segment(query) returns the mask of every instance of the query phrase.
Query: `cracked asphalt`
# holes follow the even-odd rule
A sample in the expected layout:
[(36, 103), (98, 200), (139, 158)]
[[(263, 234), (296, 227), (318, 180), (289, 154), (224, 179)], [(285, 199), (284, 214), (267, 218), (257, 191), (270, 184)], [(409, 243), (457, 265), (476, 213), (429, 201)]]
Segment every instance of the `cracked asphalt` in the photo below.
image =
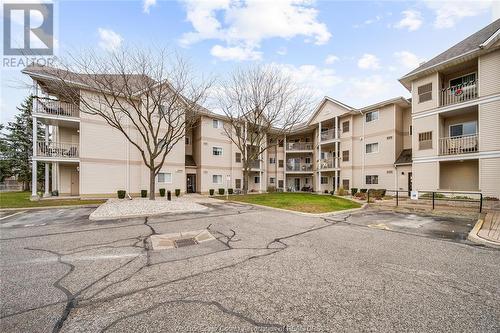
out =
[[(464, 239), (474, 222), (463, 218), (447, 218), (398, 213), (368, 209), (351, 214), (311, 217), (237, 204), (213, 201), (208, 212), (136, 219), (90, 222), (88, 216), (92, 210), (87, 208), (29, 211), (1, 219), (1, 332), (254, 332), (421, 331), (496, 332), (500, 331), (500, 251), (472, 245)], [(153, 251), (149, 237), (154, 234), (172, 233), (206, 228), (215, 236), (216, 240), (176, 249)]]

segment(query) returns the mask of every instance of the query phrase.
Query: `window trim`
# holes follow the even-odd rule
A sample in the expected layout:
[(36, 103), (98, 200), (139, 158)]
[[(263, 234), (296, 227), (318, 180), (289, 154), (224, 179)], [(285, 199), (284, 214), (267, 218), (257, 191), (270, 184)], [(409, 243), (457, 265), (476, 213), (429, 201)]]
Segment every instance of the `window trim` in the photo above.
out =
[[(254, 184), (260, 184), (260, 176), (254, 176)], [(258, 182), (256, 181), (258, 178)]]
[[(377, 175), (365, 175), (365, 185), (378, 185), (379, 183), (379, 176)], [(376, 177), (377, 182), (375, 183), (371, 180), (369, 184), (367, 181), (367, 177)]]
[[(235, 178), (235, 188), (237, 189), (241, 189), (242, 185), (242, 179), (240, 178)], [(239, 182), (239, 187), (238, 184), (238, 180)]]
[(284, 168), (284, 161), (283, 159), (279, 159), (278, 162), (278, 168)]
[[(320, 185), (328, 185), (329, 183), (329, 177), (327, 176), (321, 176), (320, 181)], [(326, 178), (326, 183), (323, 182), (323, 179)]]
[[(365, 113), (365, 123), (372, 123), (379, 120), (380, 118), (379, 110), (374, 110), (376, 111), (370, 111)], [(377, 118), (375, 119), (373, 119), (369, 121), (367, 119), (368, 114), (373, 114), (375, 113), (377, 114)]]
[[(235, 163), (242, 163), (242, 156), (241, 152), (235, 152)], [(237, 156), (239, 155), (239, 162)]]
[[(371, 143), (366, 143), (365, 146), (365, 154), (374, 154), (379, 153), (379, 142), (373, 142)], [(366, 149), (367, 151), (367, 146), (369, 145), (373, 145), (376, 144), (377, 148), (377, 150), (375, 151), (367, 152)]]
[[(160, 184), (172, 184), (173, 182), (173, 174), (171, 172), (159, 172), (157, 176), (157, 183)], [(169, 182), (167, 181), (160, 182), (159, 179), (159, 175), (160, 173), (163, 174), (170, 174), (170, 180)]]
[(276, 164), (276, 157), (269, 157), (269, 164)]
[[(223, 147), (217, 146), (212, 146), (212, 156), (222, 156), (224, 155), (223, 151)], [(217, 149), (215, 148), (220, 148), (221, 154), (214, 154), (214, 149)]]
[[(418, 104), (429, 102), (433, 100), (433, 81), (426, 83), (419, 86), (417, 86), (417, 90)], [(430, 91), (422, 93), (418, 93), (420, 92), (418, 91), (420, 87), (426, 86), (429, 85), (431, 86)], [(430, 93), (430, 99), (423, 101), (421, 101), (421, 96), (429, 93)]]
[[(342, 153), (342, 162), (349, 162), (350, 158), (350, 151), (348, 150), (343, 150)], [(347, 159), (344, 159), (344, 152), (347, 152)]]
[[(348, 120), (344, 121), (342, 123), (342, 133), (349, 133), (350, 131), (350, 121)], [(346, 132), (344, 129), (344, 124), (347, 123), (348, 130)]]
[(275, 184), (276, 177), (270, 177), (269, 180), (270, 185), (271, 184)]
[[(462, 135), (455, 137), (460, 137), (476, 135), (478, 134), (478, 122), (475, 120), (471, 121), (467, 121), (459, 123), (454, 124), (450, 124), (448, 128), (449, 129), (448, 132), (450, 138), (452, 137), (451, 132), (451, 127), (454, 126), (462, 125)], [(469, 123), (474, 123), (475, 125), (475, 132), (474, 134), (470, 134), (464, 135), (463, 132), (463, 125)]]
[[(220, 185), (223, 184), (223, 175), (217, 174), (213, 174), (212, 177), (212, 184)], [(221, 178), (221, 182), (214, 182), (214, 177), (218, 177), (219, 175)]]
[[(222, 121), (218, 119), (212, 119), (212, 126), (214, 129), (218, 129), (222, 127), (221, 124), (222, 126)], [(217, 122), (217, 127), (214, 127), (215, 122)]]
[(466, 74), (451, 78), (448, 81), (448, 88), (452, 88), (451, 83), (452, 80), (455, 80), (459, 78), (465, 77), (469, 75), (474, 74), (475, 76), (475, 81), (477, 81), (477, 77), (478, 75), (477, 71), (474, 71)]

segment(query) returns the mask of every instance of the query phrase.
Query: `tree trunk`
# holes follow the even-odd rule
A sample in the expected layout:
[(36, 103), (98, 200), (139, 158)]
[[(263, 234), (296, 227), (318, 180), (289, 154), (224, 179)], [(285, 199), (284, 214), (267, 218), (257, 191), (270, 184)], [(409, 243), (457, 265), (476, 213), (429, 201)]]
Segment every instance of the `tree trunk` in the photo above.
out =
[(150, 190), (149, 196), (149, 200), (155, 200), (155, 173), (154, 169), (150, 169), (150, 185), (149, 192)]
[(249, 182), (248, 179), (249, 174), (248, 169), (245, 169), (243, 173), (243, 194), (247, 194), (248, 192), (248, 186)]

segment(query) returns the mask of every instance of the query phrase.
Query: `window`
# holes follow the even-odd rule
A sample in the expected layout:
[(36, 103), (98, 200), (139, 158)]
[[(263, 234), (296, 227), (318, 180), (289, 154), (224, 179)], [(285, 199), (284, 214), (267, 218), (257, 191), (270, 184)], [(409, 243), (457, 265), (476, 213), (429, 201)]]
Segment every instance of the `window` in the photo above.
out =
[(283, 160), (279, 160), (278, 162), (278, 166), (279, 168), (283, 168), (284, 164), (284, 161)]
[(283, 188), (284, 184), (284, 181), (282, 180), (278, 180), (278, 186), (279, 188)]
[(305, 163), (308, 164), (312, 163), (311, 162), (311, 158), (310, 157), (306, 157), (305, 159)]
[(269, 141), (270, 146), (271, 145), (275, 145), (276, 143), (276, 139), (274, 138), (270, 138)]
[(379, 111), (373, 111), (371, 112), (367, 112), (365, 116), (366, 122), (371, 122), (379, 119)]
[(326, 177), (322, 176), (321, 179), (321, 184), (328, 184), (328, 177)]
[(235, 162), (237, 163), (241, 163), (241, 154), (240, 152), (236, 152), (235, 155)]
[(458, 137), (462, 136), (475, 135), (477, 132), (477, 125), (476, 121), (469, 121), (471, 122), (467, 122), (459, 124), (450, 125), (449, 128), (449, 136), (452, 137)]
[(378, 175), (366, 175), (366, 184), (378, 184)]
[(279, 140), (278, 142), (278, 146), (281, 147), (285, 146), (284, 145), (284, 141), (283, 140)]
[(213, 175), (213, 184), (222, 184), (223, 180), (222, 179), (222, 175)]
[(421, 103), (432, 100), (432, 83), (429, 83), (418, 87), (418, 103)]
[(476, 77), (476, 73), (470, 73), (472, 74), (465, 75), (461, 77), (455, 78), (449, 81), (450, 85), (451, 88), (464, 85), (475, 83)]
[(241, 137), (241, 127), (237, 126), (235, 128), (236, 135), (237, 137)]
[(254, 178), (254, 182), (255, 184), (259, 184), (260, 182), (260, 177), (259, 176), (255, 176)]
[(409, 134), (411, 137), (412, 133), (412, 125), (410, 125), (409, 128)]
[(216, 156), (222, 156), (223, 154), (223, 149), (220, 147), (213, 147), (213, 155)]
[(342, 124), (342, 130), (344, 133), (349, 132), (350, 128), (349, 128), (350, 126), (349, 121), (344, 121)]
[(344, 150), (346, 151), (342, 151), (342, 161), (345, 162), (349, 161), (349, 150)]
[(275, 164), (276, 162), (276, 158), (274, 157), (270, 157), (269, 160), (269, 164)]
[(157, 177), (158, 179), (158, 183), (172, 183), (172, 174), (170, 173), (166, 173), (160, 172)]
[(305, 178), (305, 184), (309, 184), (309, 178)]
[(272, 184), (275, 184), (275, 177), (270, 177), (269, 181), (271, 185)]
[(428, 131), (430, 132), (425, 132), (419, 133), (419, 138), (418, 136), (419, 142), (419, 150), (430, 149), (432, 149), (432, 131)]
[(235, 179), (235, 188), (237, 189), (241, 189), (241, 179)]
[(349, 188), (349, 179), (343, 179), (342, 182), (342, 186), (344, 190), (349, 190), (350, 186)]
[(222, 121), (215, 119), (213, 119), (213, 128), (221, 128), (222, 126)]
[(378, 143), (369, 143), (371, 144), (366, 144), (366, 153), (378, 153)]

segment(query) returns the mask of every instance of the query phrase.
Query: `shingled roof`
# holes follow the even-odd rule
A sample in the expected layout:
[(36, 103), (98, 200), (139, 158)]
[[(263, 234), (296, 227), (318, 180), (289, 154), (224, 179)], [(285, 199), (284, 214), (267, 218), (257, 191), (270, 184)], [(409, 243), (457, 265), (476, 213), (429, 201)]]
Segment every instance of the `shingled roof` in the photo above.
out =
[(412, 149), (404, 149), (400, 154), (394, 164), (396, 165), (400, 165), (411, 164), (412, 162)]

